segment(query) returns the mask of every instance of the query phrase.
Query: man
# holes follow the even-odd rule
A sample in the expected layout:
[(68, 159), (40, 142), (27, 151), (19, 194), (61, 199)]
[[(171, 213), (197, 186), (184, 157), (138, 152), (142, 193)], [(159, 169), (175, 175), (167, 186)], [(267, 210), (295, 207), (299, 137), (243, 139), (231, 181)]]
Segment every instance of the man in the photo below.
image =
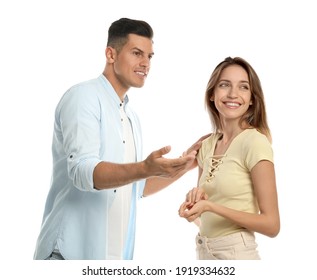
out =
[(135, 235), (136, 201), (138, 197), (150, 195), (169, 185), (196, 165), (195, 154), (201, 143), (195, 143), (181, 158), (169, 159), (162, 157), (170, 151), (169, 146), (153, 152), (144, 160), (142, 160), (142, 142), (140, 124), (137, 116), (129, 105), (127, 93), (130, 87), (142, 87), (149, 72), (151, 59), (153, 55), (153, 29), (144, 21), (123, 18), (112, 23), (108, 32), (108, 41), (105, 53), (106, 57), (106, 64), (103, 74), (96, 79), (81, 83), (70, 88), (61, 99), (56, 109), (52, 150), (53, 156), (53, 170), (51, 186), (47, 199), (41, 229), (34, 256), (35, 259), (132, 259)]

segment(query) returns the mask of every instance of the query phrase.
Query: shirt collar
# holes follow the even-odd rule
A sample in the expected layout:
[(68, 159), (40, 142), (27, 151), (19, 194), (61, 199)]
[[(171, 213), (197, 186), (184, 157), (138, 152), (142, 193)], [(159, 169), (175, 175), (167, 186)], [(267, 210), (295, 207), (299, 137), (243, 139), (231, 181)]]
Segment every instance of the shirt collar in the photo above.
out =
[(123, 103), (124, 106), (125, 107), (129, 101), (128, 95), (125, 95), (124, 100), (123, 102), (120, 99), (118, 95), (114, 89), (111, 84), (106, 77), (102, 74), (99, 76), (99, 80), (103, 81), (102, 82), (102, 83), (109, 93), (112, 98), (115, 102), (117, 105), (119, 109), (122, 103)]

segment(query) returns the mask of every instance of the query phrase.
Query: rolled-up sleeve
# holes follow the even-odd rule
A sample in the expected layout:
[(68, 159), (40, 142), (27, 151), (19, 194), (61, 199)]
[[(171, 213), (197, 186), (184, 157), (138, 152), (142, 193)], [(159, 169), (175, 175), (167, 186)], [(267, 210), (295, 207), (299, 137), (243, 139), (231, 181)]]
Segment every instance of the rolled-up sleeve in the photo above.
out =
[(82, 85), (82, 86), (72, 88), (69, 92), (66, 93), (59, 106), (58, 121), (63, 139), (63, 148), (67, 161), (67, 169), (69, 178), (72, 180), (74, 186), (80, 190), (87, 191), (98, 191), (94, 188), (93, 177), (93, 172), (96, 165), (101, 161), (99, 153), (100, 149), (100, 103), (97, 96), (89, 96), (89, 93), (94, 89), (89, 89), (89, 86)]

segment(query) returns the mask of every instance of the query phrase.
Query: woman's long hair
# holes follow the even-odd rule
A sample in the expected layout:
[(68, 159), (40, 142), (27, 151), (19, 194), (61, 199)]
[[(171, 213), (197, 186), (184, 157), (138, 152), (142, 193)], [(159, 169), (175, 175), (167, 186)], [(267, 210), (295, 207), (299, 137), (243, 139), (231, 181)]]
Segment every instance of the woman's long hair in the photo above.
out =
[(267, 137), (271, 142), (271, 135), (267, 120), (264, 97), (260, 81), (255, 71), (248, 62), (243, 59), (239, 57), (233, 58), (229, 57), (217, 65), (212, 74), (208, 82), (205, 97), (205, 104), (211, 121), (217, 132), (222, 131), (222, 126), (220, 120), (219, 112), (215, 106), (214, 102), (210, 100), (214, 93), (215, 88), (217, 85), (221, 74), (223, 70), (227, 67), (231, 65), (238, 65), (242, 67), (247, 73), (249, 79), (251, 95), (252, 105), (250, 105), (246, 113), (241, 117), (240, 126), (245, 122), (251, 126), (255, 128), (260, 132), (267, 136)]

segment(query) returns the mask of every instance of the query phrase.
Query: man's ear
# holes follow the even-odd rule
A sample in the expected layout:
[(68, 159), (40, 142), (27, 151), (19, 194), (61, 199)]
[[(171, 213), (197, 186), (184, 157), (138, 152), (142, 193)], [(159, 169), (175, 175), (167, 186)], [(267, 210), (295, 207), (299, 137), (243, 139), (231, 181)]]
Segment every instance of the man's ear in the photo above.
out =
[(116, 50), (115, 49), (111, 47), (107, 47), (105, 51), (106, 59), (108, 63), (112, 63), (115, 62), (117, 54)]

